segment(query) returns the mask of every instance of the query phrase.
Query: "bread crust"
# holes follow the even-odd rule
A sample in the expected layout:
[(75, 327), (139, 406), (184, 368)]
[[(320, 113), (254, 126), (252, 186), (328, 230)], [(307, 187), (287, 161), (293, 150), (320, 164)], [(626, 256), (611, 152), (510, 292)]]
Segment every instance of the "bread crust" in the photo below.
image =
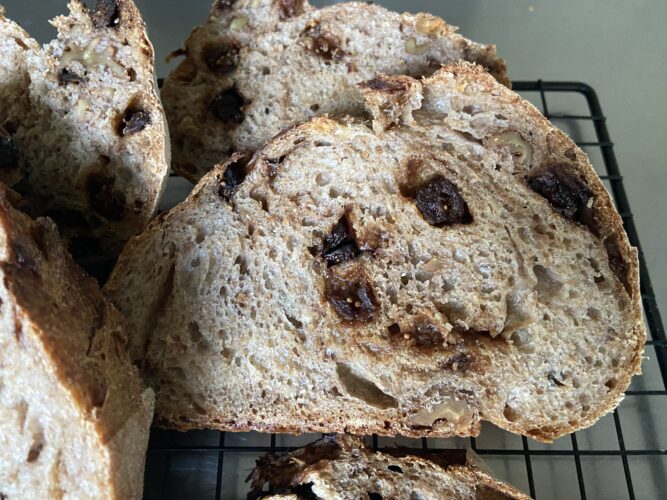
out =
[[(33, 464), (15, 460), (24, 444), (6, 456), (0, 469), (0, 482), (6, 495), (47, 492), (56, 496), (64, 494), (103, 494), (111, 498), (141, 498), (145, 453), (154, 404), (154, 393), (149, 389), (145, 390), (135, 367), (131, 365), (127, 352), (127, 324), (119, 312), (103, 295), (97, 284), (78, 267), (67, 252), (52, 221), (43, 218), (34, 220), (12, 207), (5, 187), (0, 185), (0, 273), (2, 277), (3, 324), (0, 339), (4, 352), (21, 352), (31, 357), (34, 366), (12, 366), (13, 360), (6, 359), (0, 372), (5, 398), (0, 416), (3, 439), (9, 439), (9, 433), (22, 434), (22, 429), (11, 429), (8, 423), (14, 401), (6, 388), (14, 383), (12, 390), (20, 391), (21, 385), (48, 388), (49, 394), (39, 394), (49, 402), (33, 403), (28, 389), (22, 400), (29, 408), (28, 419), (43, 430), (39, 433), (42, 440)], [(80, 477), (70, 477), (68, 469), (77, 461), (77, 453), (91, 453), (84, 458), (90, 463), (80, 465)], [(71, 450), (82, 442), (79, 452)]]
[[(374, 123), (320, 117), (284, 132), (255, 153), (245, 168), (245, 177), (228, 204), (217, 202), (227, 169), (239, 162), (238, 156), (208, 174), (184, 202), (152, 224), (144, 235), (130, 241), (106, 289), (138, 334), (130, 346), (136, 360), (144, 360), (148, 376), (168, 385), (169, 398), (158, 402), (158, 424), (182, 430), (205, 427), (239, 431), (291, 432), (340, 432), (421, 437), (477, 435), (482, 418), (506, 430), (547, 442), (588, 426), (618, 405), (634, 373), (639, 373), (646, 333), (642, 322), (636, 252), (629, 243), (608, 193), (581, 150), (532, 106), (474, 65), (463, 63), (446, 66), (430, 78), (406, 85), (405, 77), (379, 76), (387, 85), (366, 85), (364, 92)], [(473, 310), (462, 324), (456, 309), (434, 288), (425, 288), (407, 305), (388, 291), (399, 279), (397, 267), (414, 278), (425, 264), (412, 266), (396, 249), (415, 233), (415, 245), (433, 233), (463, 241), (466, 226), (433, 230), (413, 206), (414, 180), (434, 178), (429, 167), (455, 181), (475, 221), (490, 217), (500, 226), (508, 217), (534, 226), (535, 236), (506, 228), (493, 236), (497, 246), (504, 240), (517, 259), (503, 275), (513, 284), (500, 306), (484, 301), (485, 291), (462, 295)], [(307, 401), (308, 416), (293, 411), (259, 417), (248, 410), (222, 408), (200, 394), (199, 381), (188, 387), (194, 410), (170, 392), (178, 393), (201, 373), (180, 365), (177, 379), (169, 379), (177, 351), (210, 366), (217, 358), (229, 375), (249, 364), (245, 377), (253, 377), (257, 355), (273, 360), (273, 351), (246, 349), (259, 341), (244, 336), (246, 329), (255, 328), (248, 317), (268, 299), (276, 316), (286, 307), (284, 326), (271, 325), (253, 335), (274, 337), (298, 350), (298, 361), (336, 387), (316, 402)], [(375, 283), (380, 315), (368, 323), (345, 323), (327, 299), (326, 274), (360, 269)], [(359, 256), (331, 270), (321, 260), (318, 242), (349, 207)], [(292, 284), (275, 295), (257, 291), (249, 302), (247, 280), (255, 284), (284, 240), (294, 237), (303, 257), (270, 283), (276, 288), (284, 280)], [(530, 183), (541, 176), (578, 188), (594, 216), (574, 220)], [(409, 339), (416, 320), (432, 325), (462, 349), (430, 352)], [(203, 302), (225, 318), (217, 339), (215, 318), (188, 316), (191, 305), (179, 298), (185, 287), (193, 287), (189, 298), (204, 292)], [(184, 316), (199, 325), (195, 333), (220, 350), (221, 356), (203, 354), (179, 333)], [(266, 412), (254, 389), (240, 379), (235, 386), (223, 384), (216, 397), (232, 397), (238, 389), (239, 406), (248, 397)], [(211, 298), (214, 263), (206, 260), (212, 250), (224, 260), (228, 283), (219, 283), (221, 299)], [(483, 385), (434, 397), (422, 395), (452, 376), (459, 388), (480, 376)], [(518, 200), (509, 212), (489, 212), (481, 195)], [(325, 360), (311, 363), (311, 352), (286, 339), (293, 328), (307, 332), (303, 341)], [(166, 300), (148, 307), (140, 299), (168, 281)], [(569, 258), (577, 273), (586, 271), (585, 278), (549, 274)], [(404, 385), (383, 370), (406, 369), (415, 387)], [(225, 242), (218, 247), (207, 247), (206, 236), (218, 234), (218, 225), (225, 228)], [(539, 362), (530, 350), (530, 334), (540, 338), (545, 359)], [(405, 343), (383, 330), (392, 323), (408, 336)], [(466, 245), (469, 252), (482, 250), (489, 235)], [(440, 267), (447, 269), (463, 258), (455, 250)], [(318, 237), (298, 238), (302, 227), (313, 228)], [(271, 247), (257, 247), (264, 234), (273, 235)], [(213, 267), (199, 271), (189, 267), (189, 259)], [(310, 299), (311, 290), (326, 290), (320, 302)], [(352, 408), (363, 393), (371, 405)], [(333, 410), (324, 407), (342, 396), (345, 402)], [(163, 323), (146, 313), (147, 308), (168, 319)], [(332, 184), (321, 185), (327, 172), (330, 167)], [(274, 367), (262, 381), (281, 375)], [(606, 355), (596, 345), (611, 342)], [(522, 295), (524, 279), (530, 279), (527, 295)], [(443, 369), (439, 377), (430, 371), (436, 364)], [(437, 418), (431, 425), (421, 425), (422, 418)], [(157, 267), (149, 263), (159, 255), (164, 259)], [(574, 297), (579, 290), (586, 290), (586, 300)], [(377, 195), (386, 179), (388, 194)], [(577, 263), (574, 258), (579, 252), (590, 252)], [(416, 95), (424, 95), (420, 107), (414, 104)], [(497, 370), (499, 380), (483, 378)], [(394, 88), (411, 94), (397, 98)], [(407, 114), (395, 110), (402, 105), (410, 107)], [(309, 305), (292, 306), (297, 297)], [(484, 194), (476, 188), (485, 177)], [(370, 224), (364, 216), (377, 210)], [(430, 158), (414, 167), (412, 160)], [(383, 272), (393, 277), (384, 285)], [(272, 384), (261, 382), (268, 394)], [(443, 281), (444, 294), (452, 287)]]

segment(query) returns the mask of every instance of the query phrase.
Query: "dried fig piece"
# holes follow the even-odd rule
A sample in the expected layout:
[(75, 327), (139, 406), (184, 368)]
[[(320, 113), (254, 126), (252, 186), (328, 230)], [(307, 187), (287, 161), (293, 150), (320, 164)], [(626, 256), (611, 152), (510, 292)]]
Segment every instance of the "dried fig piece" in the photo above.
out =
[(93, 172), (88, 177), (86, 184), (89, 202), (92, 209), (99, 214), (112, 221), (117, 221), (122, 219), (125, 211), (125, 197), (122, 192), (114, 188), (115, 183), (114, 178), (107, 174), (100, 172)]
[(366, 322), (374, 319), (378, 307), (371, 283), (359, 266), (353, 266), (334, 272), (330, 272), (326, 279), (326, 298), (340, 317), (349, 322)]
[(329, 61), (340, 61), (346, 53), (340, 48), (341, 44), (340, 39), (332, 33), (323, 30), (319, 22), (314, 22), (305, 27), (303, 34), (305, 41), (306, 47), (315, 54)]
[(73, 84), (80, 84), (84, 82), (85, 78), (70, 70), (64, 67), (58, 74), (58, 83), (62, 86), (72, 83)]
[(202, 51), (202, 57), (208, 68), (214, 73), (221, 76), (231, 73), (237, 66), (239, 62), (239, 47), (235, 44), (229, 42), (221, 41), (220, 43), (214, 44), (209, 44), (204, 47)]
[(575, 177), (562, 172), (562, 167), (555, 167), (543, 170), (536, 175), (528, 177), (527, 182), (530, 188), (549, 202), (555, 210), (565, 217), (585, 225), (593, 234), (598, 235), (599, 231), (595, 223), (592, 205), (592, 194), (585, 184)]
[(419, 322), (415, 327), (410, 337), (414, 340), (414, 344), (417, 348), (433, 350), (443, 346), (444, 338), (438, 327), (429, 322)]
[(305, 0), (279, 0), (278, 3), (280, 18), (283, 20), (294, 17), (303, 13), (304, 12), (303, 5)]
[(94, 26), (99, 29), (103, 28), (116, 27), (119, 25), (120, 19), (120, 13), (117, 2), (116, 0), (97, 0), (96, 6), (91, 15)]
[(4, 129), (0, 128), (0, 169), (6, 169), (18, 167), (19, 156), (19, 152), (12, 138)]
[(236, 190), (245, 178), (247, 161), (244, 157), (238, 159), (232, 163), (229, 164), (223, 175), (218, 189), (218, 193), (225, 201), (230, 202)]
[(417, 207), (427, 222), (435, 227), (450, 226), (456, 224), (467, 224), (471, 223), (473, 219), (466, 203), (460, 194), (458, 188), (442, 176), (438, 176), (433, 179), (421, 187), (417, 189), (414, 197)]
[(128, 108), (121, 121), (119, 129), (119, 135), (124, 136), (131, 135), (139, 132), (145, 129), (151, 122), (151, 117), (150, 113), (142, 109), (137, 109), (133, 110)]
[(471, 366), (474, 361), (472, 355), (464, 352), (461, 352), (449, 358), (443, 363), (440, 366), (444, 369), (456, 371), (463, 372), (467, 371)]
[(230, 123), (241, 123), (245, 116), (242, 109), (245, 103), (244, 99), (235, 88), (230, 88), (219, 93), (214, 97), (210, 104), (210, 110), (214, 116), (223, 122)]
[(348, 217), (346, 212), (333, 227), (330, 234), (324, 237), (322, 255), (327, 262), (328, 267), (353, 259), (361, 252), (356, 242), (354, 231)]

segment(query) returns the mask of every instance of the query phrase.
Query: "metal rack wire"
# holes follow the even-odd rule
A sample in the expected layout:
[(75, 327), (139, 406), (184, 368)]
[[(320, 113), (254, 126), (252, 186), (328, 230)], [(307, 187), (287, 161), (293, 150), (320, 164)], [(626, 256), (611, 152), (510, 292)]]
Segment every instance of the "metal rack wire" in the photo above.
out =
[[(645, 375), (635, 379), (620, 407), (588, 430), (580, 431), (549, 446), (513, 436), (494, 428), (484, 427), (479, 439), (469, 438), (405, 440), (369, 437), (368, 444), (377, 450), (399, 443), (436, 450), (469, 446), (486, 459), (499, 476), (525, 489), (535, 498), (588, 498), (656, 498), (667, 489), (667, 427), (659, 418), (667, 408), (667, 340), (646, 264), (604, 116), (596, 93), (589, 85), (573, 82), (517, 81), (512, 87), (543, 110), (544, 115), (572, 135), (587, 153), (614, 199), (631, 242), (639, 251), (641, 291), (646, 323), (650, 332), (644, 367)], [(235, 434), (213, 431), (202, 431), (182, 434), (154, 429), (151, 436), (147, 461), (145, 499), (220, 499), (245, 497), (244, 480), (256, 458), (266, 453), (287, 451), (316, 439), (319, 435), (292, 437), (283, 435)], [(572, 111), (572, 103), (563, 104), (563, 96), (578, 96), (577, 110)], [(588, 136), (585, 127), (591, 127)]]

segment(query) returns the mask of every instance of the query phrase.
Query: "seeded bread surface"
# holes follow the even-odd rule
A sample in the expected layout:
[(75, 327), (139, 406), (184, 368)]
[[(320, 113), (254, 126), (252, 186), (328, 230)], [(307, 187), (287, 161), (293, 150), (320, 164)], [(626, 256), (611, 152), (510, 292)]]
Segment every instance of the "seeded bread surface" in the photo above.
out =
[(224, 0), (215, 2), (205, 23), (195, 28), (179, 53), (186, 57), (166, 80), (162, 92), (173, 140), (173, 168), (179, 174), (195, 182), (216, 164), (228, 158), (235, 152), (252, 152), (282, 130), (320, 114), (358, 114), (363, 112), (363, 101), (355, 85), (380, 73), (404, 74), (415, 76), (430, 75), (443, 64), (459, 60), (471, 61), (487, 66), (501, 82), (509, 84), (504, 61), (496, 56), (495, 46), (474, 43), (456, 33), (456, 28), (429, 14), (397, 14), (379, 6), (355, 2), (338, 4), (320, 9), (313, 8), (304, 0)]
[(0, 41), (14, 71), (0, 73), (0, 98), (4, 104), (1, 124), (15, 154), (13, 173), (3, 179), (23, 195), (25, 202), (24, 209), (34, 216), (47, 215), (56, 221), (63, 236), (67, 239), (76, 260), (92, 271), (113, 261), (128, 238), (143, 229), (154, 214), (167, 176), (170, 158), (166, 123), (155, 85), (153, 50), (139, 12), (131, 0), (100, 0), (94, 10), (88, 10), (81, 1), (69, 2), (70, 15), (55, 18), (52, 23), (58, 30), (58, 38), (41, 48), (12, 22), (2, 17)]
[(120, 314), (103, 295), (97, 284), (74, 263), (60, 238), (53, 222), (44, 218), (33, 220), (10, 205), (4, 187), (0, 192), (0, 381), (0, 498), (93, 498), (140, 499), (142, 495), (144, 463), (154, 403), (154, 392), (143, 387), (137, 369), (131, 364), (127, 351), (127, 325)]
[(186, 201), (154, 221), (145, 233), (130, 241), (105, 289), (131, 324), (130, 350), (157, 394), (157, 421), (177, 429), (205, 428), (283, 432), (327, 432), (419, 436), (477, 435), (481, 419), (545, 442), (590, 425), (619, 404), (633, 374), (639, 373), (645, 336), (641, 313), (636, 252), (629, 244), (610, 197), (582, 151), (526, 101), (497, 82), (478, 66), (463, 63), (449, 66), (424, 81), (383, 75), (360, 86), (373, 121), (319, 117), (278, 135), (248, 160), (238, 155), (203, 178)]

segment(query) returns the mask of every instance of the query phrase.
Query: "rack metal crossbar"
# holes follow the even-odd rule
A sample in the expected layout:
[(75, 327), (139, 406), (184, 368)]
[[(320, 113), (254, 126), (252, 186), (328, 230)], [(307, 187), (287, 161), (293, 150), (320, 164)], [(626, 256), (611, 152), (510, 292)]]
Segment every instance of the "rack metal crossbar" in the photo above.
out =
[[(244, 497), (242, 483), (254, 459), (268, 452), (286, 452), (304, 444), (303, 439), (272, 434), (260, 445), (251, 443), (263, 440), (255, 434), (244, 440), (237, 435), (230, 443), (231, 434), (214, 431), (182, 434), (154, 429), (151, 436), (147, 463), (145, 499), (211, 498), (217, 499)], [(594, 89), (586, 83), (538, 81), (514, 81), (513, 89), (541, 107), (543, 114), (561, 128), (588, 122), (593, 124), (595, 140), (582, 140), (576, 143), (590, 154), (596, 150), (601, 156), (601, 165), (595, 165), (613, 197), (631, 243), (638, 249), (640, 267), (641, 293), (646, 321), (650, 334), (647, 344), (657, 367), (653, 382), (657, 387), (643, 388), (645, 384), (633, 384), (624, 403), (633, 398), (664, 398), (667, 394), (667, 340), (632, 213), (607, 127), (605, 117)], [(583, 460), (613, 458), (620, 459), (627, 492), (615, 491), (619, 498), (643, 498), (647, 490), (637, 491), (637, 480), (630, 460), (637, 457), (653, 458), (648, 468), (648, 476), (653, 483), (653, 492), (667, 486), (667, 449), (658, 446), (638, 448), (626, 446), (629, 421), (624, 424), (618, 409), (613, 412), (613, 445), (598, 449), (582, 449), (577, 432), (560, 441), (569, 441), (569, 446), (539, 447), (524, 437), (520, 437), (520, 447), (481, 446), (479, 442), (483, 436), (442, 445), (443, 440), (427, 439), (411, 440), (421, 447), (436, 450), (467, 445), (483, 456), (503, 458), (524, 457), (526, 480), (524, 484), (533, 498), (559, 498), (558, 492), (539, 490), (535, 475), (536, 461), (543, 456), (555, 460), (564, 458), (573, 460), (579, 495), (583, 500), (591, 495)], [(572, 113), (550, 112), (548, 100), (563, 93), (584, 96), (587, 109)], [(648, 436), (660, 435), (660, 422), (648, 420), (631, 424), (647, 426)], [(244, 469), (234, 475), (226, 474), (226, 468), (238, 466), (235, 455), (249, 456)], [(377, 436), (370, 436), (368, 443), (376, 450), (386, 449)], [(230, 477), (237, 482), (233, 485), (225, 481)], [(187, 477), (197, 477), (190, 482)], [(558, 477), (551, 483), (558, 484)]]

